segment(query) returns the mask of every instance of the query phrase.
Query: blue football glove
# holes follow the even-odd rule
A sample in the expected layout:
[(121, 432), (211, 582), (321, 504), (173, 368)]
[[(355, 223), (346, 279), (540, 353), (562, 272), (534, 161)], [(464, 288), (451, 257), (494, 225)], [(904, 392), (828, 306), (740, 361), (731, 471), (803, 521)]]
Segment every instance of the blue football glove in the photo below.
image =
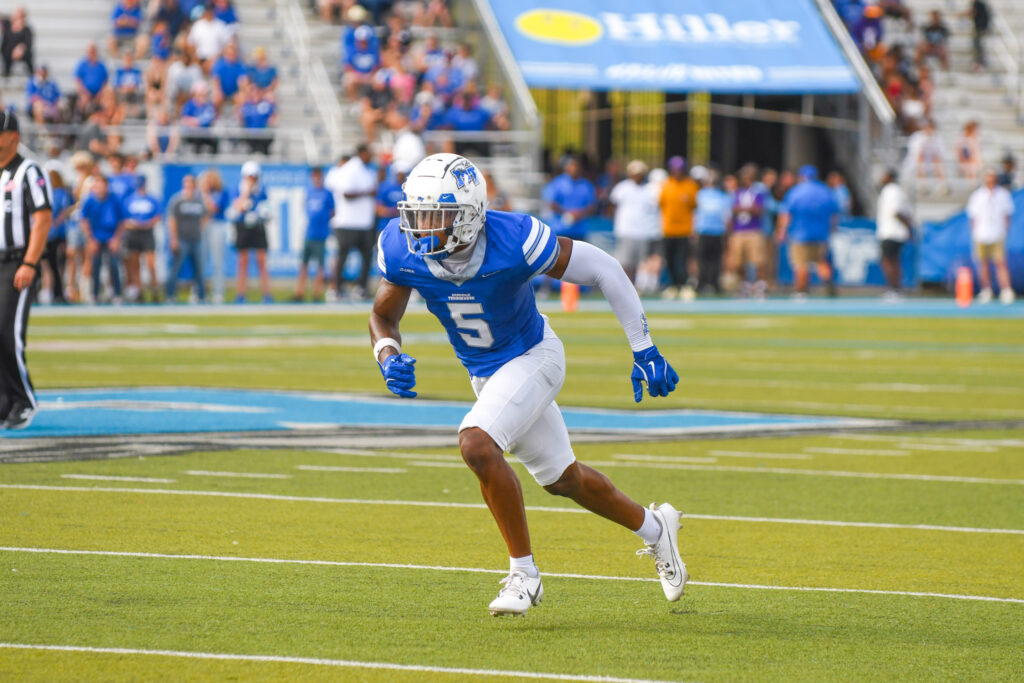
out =
[(417, 393), (412, 390), (415, 385), (414, 365), (416, 360), (407, 354), (403, 353), (387, 357), (379, 366), (388, 389), (397, 396), (409, 398), (416, 397)]
[(674, 390), (679, 380), (679, 376), (660, 353), (655, 345), (638, 352), (634, 352), (634, 364), (631, 376), (635, 401), (639, 403), (642, 399), (643, 393), (642, 383), (646, 383), (650, 397), (666, 396)]

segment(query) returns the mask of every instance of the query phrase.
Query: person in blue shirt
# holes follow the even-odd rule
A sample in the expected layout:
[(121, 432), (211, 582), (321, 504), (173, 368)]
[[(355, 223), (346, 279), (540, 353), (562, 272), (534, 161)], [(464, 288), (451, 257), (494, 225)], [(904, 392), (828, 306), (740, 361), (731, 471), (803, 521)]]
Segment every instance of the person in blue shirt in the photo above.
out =
[(251, 153), (269, 154), (269, 149), (273, 141), (273, 135), (266, 129), (276, 125), (276, 104), (266, 92), (262, 91), (253, 83), (249, 82), (246, 86), (246, 97), (238, 111), (238, 117), (243, 127), (250, 131), (259, 131), (243, 138)]
[(36, 73), (29, 81), (26, 86), (27, 112), (37, 124), (52, 123), (62, 122), (63, 116), (60, 104), (61, 92), (56, 82), (50, 79), (47, 66), (43, 65), (37, 69)]
[(214, 0), (213, 9), (215, 18), (220, 20), (229, 26), (240, 22), (233, 6), (231, 0)]
[(162, 60), (169, 60), (173, 46), (173, 36), (166, 21), (155, 21), (151, 37), (151, 51), (152, 57)]
[(388, 390), (401, 397), (415, 398), (415, 359), (402, 349), (399, 325), (414, 289), (444, 328), (456, 354), (468, 372), (477, 400), (458, 428), (462, 458), (478, 478), (484, 498), (507, 544), (510, 569), (498, 597), (487, 607), (493, 616), (522, 614), (541, 601), (544, 587), (532, 553), (520, 483), (503, 452), (511, 451), (541, 486), (637, 533), (646, 545), (640, 552), (653, 557), (667, 600), (679, 600), (688, 576), (678, 551), (679, 512), (668, 503), (646, 509), (618, 490), (604, 474), (576, 461), (556, 398), (566, 376), (564, 347), (537, 308), (530, 280), (542, 274), (601, 289), (623, 328), (633, 352), (632, 380), (634, 401), (642, 400), (644, 382), (651, 396), (668, 396), (679, 378), (651, 340), (641, 302), (625, 272), (611, 256), (590, 244), (559, 236), (536, 218), (524, 214), (487, 211), (486, 179), (470, 160), (453, 154), (434, 154), (415, 165), (405, 183), (406, 199), (399, 204), (400, 217), (389, 222), (378, 238), (378, 266), (383, 276), (369, 320), (371, 344)]
[(377, 192), (377, 230), (383, 229), (389, 221), (398, 216), (398, 203), (404, 199), (404, 192), (402, 188), (411, 166), (403, 161), (397, 161), (390, 167), (390, 174), (379, 184)]
[(330, 220), (334, 214), (335, 206), (332, 192), (326, 189), (323, 184), (323, 171), (319, 166), (310, 169), (310, 185), (307, 189), (305, 206), (307, 219), (307, 229), (300, 264), (296, 291), (292, 301), (297, 302), (304, 302), (309, 265), (312, 261), (317, 268), (313, 286), (313, 301), (322, 303), (326, 276), (326, 240), (331, 235)]
[(721, 283), (722, 263), (726, 233), (732, 216), (733, 198), (719, 186), (717, 171), (695, 166), (690, 174), (702, 184), (702, 188), (697, 195), (697, 204), (694, 216), (694, 229), (697, 235), (698, 279), (698, 292), (706, 292), (708, 287), (718, 294), (722, 293)]
[(183, 106), (181, 112), (181, 125), (186, 131), (183, 137), (186, 143), (190, 144), (197, 153), (205, 148), (215, 155), (219, 148), (219, 142), (215, 135), (210, 134), (210, 130), (217, 116), (217, 111), (209, 97), (209, 90), (205, 82), (196, 82), (192, 89), (192, 96)]
[(130, 51), (124, 51), (121, 65), (116, 69), (113, 84), (119, 103), (124, 106), (125, 116), (129, 118), (140, 118), (144, 112), (142, 107), (145, 88), (142, 73), (135, 65), (134, 54)]
[(154, 229), (162, 214), (161, 204), (156, 198), (146, 192), (146, 178), (138, 175), (135, 179), (135, 190), (123, 200), (124, 230), (124, 245), (126, 253), (126, 293), (128, 301), (142, 301), (141, 261), (144, 259), (149, 277), (150, 300), (154, 303), (159, 301), (160, 291), (156, 269)]
[(354, 44), (351, 50), (347, 51), (343, 64), (344, 71), (343, 82), (347, 96), (351, 99), (355, 99), (361, 86), (369, 85), (371, 77), (380, 64), (380, 48), (371, 45), (371, 38), (374, 34), (373, 28), (363, 25), (354, 30)]
[(829, 262), (828, 239), (838, 222), (840, 208), (832, 190), (818, 179), (817, 168), (806, 164), (799, 172), (800, 182), (787, 193), (780, 210), (779, 223), (776, 238), (780, 244), (788, 241), (789, 258), (793, 269), (795, 294), (797, 298), (806, 297), (809, 286), (809, 265), (815, 262), (819, 279), (824, 283), (830, 296), (835, 296), (836, 292), (832, 269)]
[(108, 179), (109, 192), (122, 204), (127, 197), (136, 190), (137, 176), (135, 172), (126, 168), (126, 158), (123, 154), (116, 152), (108, 155), (107, 160), (111, 173)]
[(52, 211), (53, 217), (46, 247), (43, 257), (48, 265), (50, 281), (51, 301), (56, 304), (62, 304), (66, 302), (63, 280), (63, 276), (66, 260), (67, 225), (74, 208), (74, 202), (70, 192), (64, 183), (63, 176), (54, 168), (47, 170), (52, 190)]
[(260, 181), (262, 169), (257, 161), (249, 160), (242, 165), (241, 171), (242, 179), (225, 212), (226, 217), (235, 224), (235, 246), (238, 258), (237, 271), (236, 303), (246, 302), (249, 256), (250, 252), (255, 252), (261, 289), (264, 303), (272, 303), (273, 299), (270, 288), (270, 282), (266, 264), (266, 254), (268, 247), (266, 231), (266, 223), (270, 216), (270, 208), (266, 192)]
[(105, 260), (109, 269), (110, 280), (114, 293), (113, 303), (120, 303), (121, 293), (120, 267), (118, 253), (123, 217), (122, 203), (109, 190), (108, 179), (103, 175), (95, 175), (90, 193), (80, 206), (80, 227), (86, 242), (86, 259), (91, 261), (92, 288), (93, 300), (98, 303), (100, 298), (102, 266)]
[(581, 166), (579, 160), (574, 157), (568, 157), (563, 164), (563, 173), (553, 179), (544, 187), (542, 196), (552, 214), (549, 223), (556, 233), (574, 239), (585, 239), (587, 232), (587, 220), (597, 210), (597, 195), (593, 184), (581, 174)]
[(248, 67), (247, 72), (248, 80), (258, 88), (262, 95), (272, 96), (276, 88), (278, 79), (276, 67), (272, 66), (269, 62), (267, 56), (266, 49), (262, 47), (258, 47), (253, 50), (253, 63)]
[(100, 61), (98, 49), (95, 43), (90, 43), (87, 48), (86, 55), (78, 64), (75, 70), (76, 88), (78, 97), (77, 106), (83, 112), (87, 112), (93, 109), (101, 92), (107, 84), (109, 76), (106, 66)]
[(485, 109), (475, 106), (474, 102), (463, 94), (455, 95), (452, 105), (444, 116), (443, 127), (460, 132), (479, 132), (490, 128), (491, 114)]
[(118, 0), (112, 10), (110, 17), (112, 25), (112, 30), (109, 41), (109, 50), (111, 55), (116, 55), (124, 48), (132, 49), (142, 23), (143, 15), (141, 4), (139, 0)]
[(233, 41), (224, 48), (223, 53), (214, 64), (211, 70), (211, 74), (214, 87), (213, 101), (219, 112), (225, 101), (234, 100), (240, 91), (241, 80), (247, 73), (248, 69), (239, 58), (237, 45)]

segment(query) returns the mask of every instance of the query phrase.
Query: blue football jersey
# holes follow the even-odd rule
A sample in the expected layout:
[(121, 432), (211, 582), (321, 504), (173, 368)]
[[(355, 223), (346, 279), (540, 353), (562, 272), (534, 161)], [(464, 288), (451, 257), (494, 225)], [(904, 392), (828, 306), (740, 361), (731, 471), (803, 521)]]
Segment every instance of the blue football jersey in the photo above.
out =
[(471, 258), (465, 269), (457, 274), (450, 273), (437, 262), (410, 253), (405, 235), (400, 231), (398, 218), (390, 221), (381, 233), (378, 242), (378, 266), (384, 277), (394, 284), (414, 288), (420, 293), (429, 309), (443, 325), (459, 359), (473, 377), (489, 377), (510, 360), (521, 355), (542, 340), (545, 322), (537, 309), (530, 280), (551, 268), (559, 253), (557, 235), (545, 224), (526, 214), (488, 211)]

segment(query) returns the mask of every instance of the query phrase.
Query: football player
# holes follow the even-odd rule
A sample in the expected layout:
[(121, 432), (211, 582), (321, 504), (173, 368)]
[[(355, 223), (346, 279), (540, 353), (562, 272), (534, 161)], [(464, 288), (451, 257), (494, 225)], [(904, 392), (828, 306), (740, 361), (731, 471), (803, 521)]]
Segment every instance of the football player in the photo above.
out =
[(377, 292), (369, 322), (373, 352), (389, 390), (400, 397), (415, 398), (415, 359), (402, 350), (399, 324), (414, 288), (443, 325), (460, 361), (467, 368), (477, 400), (458, 428), (461, 456), (479, 479), (482, 494), (504, 538), (510, 554), (510, 571), (489, 609), (492, 615), (521, 615), (542, 600), (543, 586), (532, 554), (520, 482), (502, 454), (512, 452), (542, 487), (635, 532), (647, 545), (637, 553), (652, 556), (667, 600), (674, 601), (681, 597), (688, 576), (677, 547), (680, 513), (668, 503), (646, 509), (617, 489), (605, 475), (575, 460), (564, 421), (555, 399), (565, 379), (564, 347), (536, 306), (530, 281), (541, 274), (600, 289), (626, 332), (634, 357), (632, 380), (635, 402), (641, 400), (645, 383), (650, 396), (666, 396), (677, 386), (678, 376), (652, 342), (639, 297), (620, 265), (603, 251), (587, 243), (559, 237), (540, 220), (525, 214), (488, 211), (485, 175), (467, 159), (453, 154), (436, 154), (423, 159), (407, 176), (399, 217), (389, 222), (378, 239), (378, 266), (384, 278)]

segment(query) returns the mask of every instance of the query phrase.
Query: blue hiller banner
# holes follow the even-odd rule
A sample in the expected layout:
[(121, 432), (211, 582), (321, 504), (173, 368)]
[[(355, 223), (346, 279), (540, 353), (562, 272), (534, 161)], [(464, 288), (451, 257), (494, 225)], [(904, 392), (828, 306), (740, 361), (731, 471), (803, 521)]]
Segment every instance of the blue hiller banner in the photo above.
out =
[(647, 90), (673, 92), (704, 91), (715, 93), (858, 93), (859, 83), (812, 0), (521, 0), (514, 2), (491, 2), (492, 8), (529, 87), (607, 90)]

